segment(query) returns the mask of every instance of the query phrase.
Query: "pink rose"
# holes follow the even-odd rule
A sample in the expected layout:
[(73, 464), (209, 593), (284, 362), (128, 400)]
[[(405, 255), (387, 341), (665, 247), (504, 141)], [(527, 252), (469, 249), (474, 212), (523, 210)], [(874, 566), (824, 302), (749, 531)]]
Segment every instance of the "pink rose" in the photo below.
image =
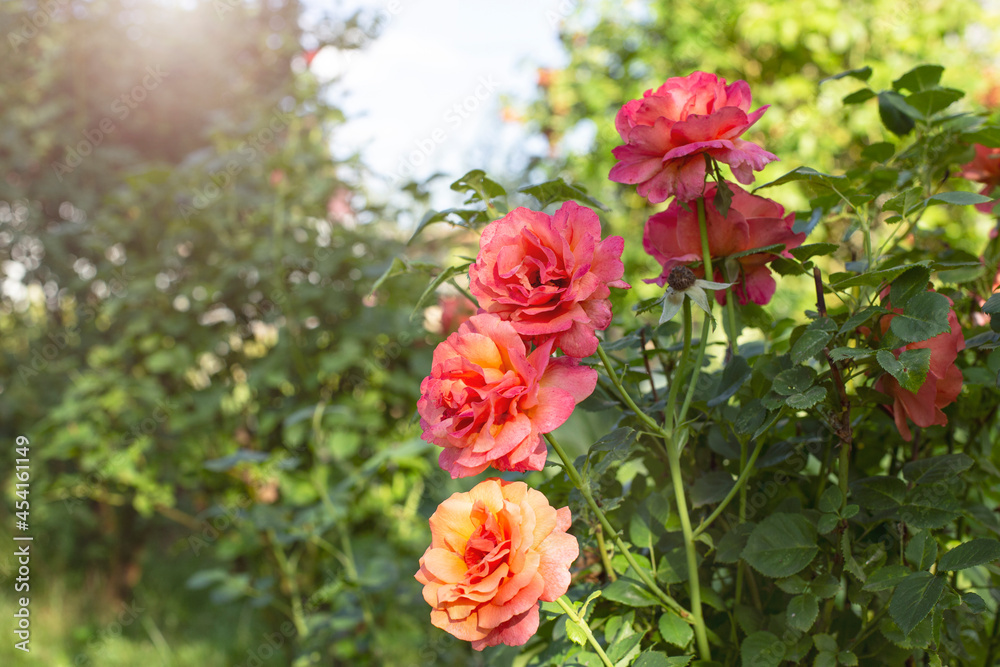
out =
[(430, 520), (432, 543), (420, 560), (420, 568), (414, 577), (423, 585), (423, 598), (432, 606), (431, 619), (433, 624), (460, 639), (470, 641), (475, 650), (500, 644), (516, 646), (526, 643), (537, 630), (539, 622), (539, 601), (554, 601), (566, 592), (570, 583), (569, 567), (579, 555), (578, 539), (567, 533), (572, 521), (569, 508), (554, 509), (544, 495), (522, 483), (489, 478), (466, 493), (455, 493), (440, 505)]
[[(941, 409), (956, 400), (963, 386), (963, 374), (955, 364), (959, 352), (965, 348), (963, 333), (953, 309), (948, 316), (950, 331), (921, 342), (911, 343), (892, 351), (897, 358), (904, 350), (919, 349), (931, 349), (930, 368), (926, 380), (916, 394), (901, 387), (897, 380), (888, 374), (880, 376), (873, 388), (888, 395), (894, 399), (892, 406), (888, 408), (902, 437), (907, 441), (912, 441), (912, 434), (907, 421), (907, 417), (919, 427), (947, 424), (947, 418)], [(880, 326), (883, 335), (888, 329), (894, 314), (881, 317)], [(903, 313), (902, 309), (894, 309), (898, 313)]]
[(625, 269), (621, 260), (624, 243), (622, 237), (610, 237), (601, 241), (601, 225), (596, 213), (573, 202), (565, 202), (553, 216), (521, 207), (488, 225), (483, 231), (477, 260), (470, 270), (470, 290), (477, 297), (481, 309), (509, 321), (519, 335), (538, 344), (549, 338), (555, 338), (555, 346), (571, 357), (587, 357), (596, 351), (598, 343), (595, 330), (605, 330), (612, 320), (609, 287), (630, 288), (629, 284), (621, 280)]
[(610, 181), (638, 185), (637, 192), (653, 203), (662, 202), (673, 195), (684, 202), (701, 196), (705, 180), (706, 167), (704, 154), (729, 165), (736, 179), (745, 185), (754, 181), (753, 172), (779, 158), (755, 144), (738, 138), (761, 117), (768, 107), (764, 106), (749, 114), (751, 95), (748, 84), (741, 80), (726, 86), (726, 80), (713, 74), (697, 71), (685, 77), (669, 78), (659, 89), (646, 91), (642, 99), (629, 101), (617, 113), (615, 124), (624, 145), (615, 148), (612, 155), (620, 161), (609, 172)]
[[(991, 197), (994, 188), (1000, 187), (1000, 148), (990, 148), (977, 144), (975, 148), (975, 159), (962, 166), (961, 177), (984, 184), (980, 194)], [(977, 210), (989, 215), (999, 202), (995, 201), (981, 203), (976, 205)]]
[[(800, 246), (806, 234), (793, 232), (794, 213), (786, 215), (783, 207), (772, 200), (751, 194), (732, 183), (727, 183), (733, 195), (728, 215), (724, 218), (715, 207), (713, 201), (717, 187), (713, 182), (705, 192), (706, 222), (709, 248), (713, 257), (727, 256), (748, 250), (778, 244), (791, 248)], [(674, 200), (666, 210), (649, 218), (645, 226), (644, 249), (663, 266), (660, 277), (649, 281), (664, 286), (671, 269), (676, 266), (702, 260), (702, 247), (696, 209), (692, 203), (686, 211), (680, 200)], [(775, 292), (776, 284), (767, 265), (778, 255), (770, 253), (756, 253), (738, 258), (740, 272), (734, 287), (739, 303), (744, 305), (749, 301), (762, 305), (768, 303)], [(713, 280), (725, 283), (721, 264), (715, 268)], [(717, 300), (724, 305), (726, 291), (720, 290), (715, 292)], [(696, 275), (703, 276), (704, 267), (695, 268)]]
[(542, 434), (550, 432), (565, 422), (577, 404), (593, 392), (598, 374), (570, 357), (551, 358), (553, 340), (545, 342), (528, 355), (527, 345), (510, 324), (492, 313), (473, 316), (434, 350), (431, 374), (421, 384), (422, 395), (417, 404), (424, 440), (444, 448), (438, 463), (455, 478), (476, 475), (492, 465), (495, 469), (517, 471), (542, 470), (548, 451)]

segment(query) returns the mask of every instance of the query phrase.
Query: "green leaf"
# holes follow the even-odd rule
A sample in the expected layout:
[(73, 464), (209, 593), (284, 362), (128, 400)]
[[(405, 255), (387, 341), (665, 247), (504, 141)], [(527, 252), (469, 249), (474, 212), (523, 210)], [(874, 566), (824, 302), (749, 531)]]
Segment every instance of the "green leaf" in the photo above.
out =
[(738, 524), (724, 534), (720, 540), (716, 553), (716, 562), (725, 563), (734, 563), (738, 561), (756, 524), (748, 522), (749, 523)]
[(819, 576), (809, 583), (809, 590), (820, 599), (825, 599), (833, 597), (840, 591), (841, 587), (839, 579), (831, 574), (827, 573)]
[(683, 620), (675, 613), (668, 611), (661, 615), (658, 622), (658, 628), (663, 640), (680, 648), (684, 648), (692, 639), (694, 634), (692, 626)]
[(852, 500), (866, 509), (876, 511), (889, 510), (897, 508), (902, 504), (905, 498), (907, 489), (906, 483), (896, 477), (876, 476), (853, 481), (850, 485)]
[(991, 316), (1000, 312), (1000, 293), (996, 293), (989, 297), (982, 307), (982, 312)]
[(836, 667), (836, 654), (831, 652), (821, 651), (817, 655), (813, 663), (813, 667)]
[(844, 496), (839, 486), (830, 486), (824, 491), (819, 500), (818, 507), (821, 511), (825, 512), (834, 513), (839, 512), (843, 504)]
[(483, 195), (491, 199), (497, 197), (506, 195), (505, 189), (494, 181), (488, 178), (483, 170), (475, 169), (470, 171), (452, 183), (450, 187), (453, 191), (471, 193), (469, 200), (465, 203), (471, 203), (477, 199), (482, 200)]
[(928, 570), (937, 558), (938, 548), (937, 542), (927, 530), (919, 533), (913, 537), (907, 545), (905, 551), (906, 558), (920, 570)]
[(842, 334), (852, 332), (876, 315), (886, 312), (884, 308), (873, 306), (868, 306), (858, 312), (851, 315), (837, 333)]
[(800, 246), (795, 248), (789, 249), (789, 253), (799, 261), (805, 261), (815, 256), (825, 256), (831, 254), (840, 248), (840, 245), (832, 243), (814, 243)]
[(909, 462), (903, 466), (903, 474), (906, 479), (918, 485), (935, 483), (952, 479), (956, 476), (972, 467), (974, 460), (964, 453), (956, 453), (937, 456), (925, 459)]
[(905, 503), (896, 513), (900, 519), (916, 528), (924, 530), (931, 530), (941, 528), (957, 518), (960, 506), (956, 498), (942, 485), (918, 485), (908, 493)]
[(539, 184), (523, 187), (518, 191), (532, 196), (539, 201), (542, 209), (552, 203), (573, 200), (585, 205), (597, 208), (603, 211), (609, 210), (604, 204), (589, 195), (582, 186), (568, 184), (562, 178), (559, 178)]
[(771, 632), (759, 631), (751, 634), (744, 639), (740, 647), (742, 662), (743, 667), (778, 667), (784, 658), (786, 648), (784, 642)]
[(895, 308), (904, 308), (911, 298), (927, 291), (931, 270), (924, 266), (912, 266), (892, 281), (890, 293), (890, 301)]
[(917, 110), (926, 118), (928, 118), (941, 111), (960, 99), (964, 96), (964, 92), (955, 89), (947, 88), (938, 88), (917, 92), (910, 95), (906, 98), (907, 103)]
[(690, 664), (693, 656), (681, 656), (667, 657), (664, 653), (656, 651), (647, 651), (639, 656), (631, 667), (685, 667)]
[(411, 319), (415, 318), (422, 308), (432, 297), (440, 286), (455, 276), (461, 275), (467, 272), (471, 262), (461, 265), (453, 266), (446, 269), (433, 279), (419, 298), (411, 313)]
[(836, 653), (838, 650), (836, 639), (828, 634), (822, 633), (813, 636), (813, 643), (818, 651), (830, 653)]
[(735, 483), (733, 476), (728, 472), (721, 470), (709, 472), (695, 480), (690, 492), (692, 505), (695, 508), (719, 502), (724, 499)]
[(837, 654), (837, 660), (839, 664), (845, 667), (855, 667), (859, 664), (857, 656), (852, 651), (843, 651)]
[(812, 185), (819, 186), (832, 189), (833, 184), (840, 184), (847, 180), (845, 176), (839, 175), (830, 175), (819, 172), (812, 168), (803, 166), (795, 169), (787, 173), (775, 180), (757, 187), (754, 191), (769, 187), (786, 184), (791, 182), (804, 181)]
[(892, 91), (883, 91), (878, 94), (878, 105), (880, 117), (884, 126), (898, 136), (903, 136), (912, 131), (915, 126), (914, 118), (922, 117), (919, 111), (907, 104), (902, 96)]
[(966, 604), (972, 612), (977, 614), (985, 612), (988, 609), (983, 598), (974, 592), (969, 592), (962, 595), (962, 602)]
[[(592, 476), (600, 478), (610, 469), (616, 468), (627, 459), (632, 450), (632, 446), (638, 434), (633, 429), (626, 427), (619, 427), (600, 439), (589, 448), (588, 457), (592, 463)], [(600, 454), (604, 455), (597, 461)]]
[(833, 531), (840, 522), (840, 518), (838, 515), (830, 513), (825, 513), (820, 516), (817, 523), (817, 529), (819, 533), (825, 535)]
[(804, 594), (793, 597), (788, 606), (786, 612), (786, 620), (791, 627), (802, 632), (807, 632), (813, 625), (818, 615), (819, 609), (818, 602), (815, 596), (810, 593), (804, 593)]
[(893, 318), (890, 323), (890, 331), (905, 342), (921, 342), (951, 330), (948, 318), (951, 309), (950, 300), (942, 294), (935, 292), (925, 292), (912, 297), (908, 302), (903, 313)]
[[(852, 287), (859, 286), (879, 287), (882, 283), (891, 281), (904, 272), (910, 269), (913, 265), (903, 265), (864, 273), (841, 280), (831, 284), (831, 287), (839, 291), (842, 291)], [(919, 264), (930, 264), (929, 260)]]
[(933, 64), (919, 65), (898, 78), (892, 83), (893, 89), (897, 91), (904, 90), (912, 92), (917, 92), (931, 89), (938, 85), (942, 74), (944, 70), (944, 66)]
[(863, 348), (837, 347), (830, 351), (830, 356), (833, 361), (840, 361), (846, 359), (858, 360), (869, 358), (876, 354), (875, 350)]
[(603, 590), (603, 596), (611, 601), (631, 607), (642, 607), (659, 605), (659, 601), (637, 581), (624, 577), (620, 577)]
[(962, 138), (965, 142), (972, 144), (981, 144), (987, 147), (995, 148), (1000, 147), (1000, 126), (984, 126), (970, 132), (963, 133)]
[(902, 631), (904, 635), (908, 635), (930, 612), (943, 592), (945, 583), (943, 578), (926, 572), (914, 572), (901, 581), (896, 587), (889, 605), (889, 614)]
[(565, 620), (565, 625), (567, 637), (574, 643), (582, 646), (588, 642), (583, 626), (567, 616)]
[[(865, 147), (862, 151), (862, 157), (875, 162), (884, 162), (890, 159), (895, 153), (895, 145), (890, 142), (877, 142)], [(874, 93), (872, 93), (871, 97), (874, 97)]]
[(1000, 542), (991, 538), (977, 538), (968, 542), (961, 544), (950, 550), (942, 556), (938, 566), (938, 571), (952, 571), (965, 569), (994, 562), (1000, 558)]
[(409, 269), (405, 263), (398, 257), (394, 257), (390, 265), (373, 284), (369, 294), (374, 294), (385, 281), (394, 276), (403, 274), (408, 272)]
[(865, 87), (847, 95), (842, 98), (842, 103), (845, 105), (859, 104), (875, 97), (876, 93), (869, 88)]
[(818, 552), (816, 528), (803, 516), (798, 514), (776, 513), (767, 517), (753, 530), (743, 551), (742, 557), (755, 569), (767, 576), (776, 578), (789, 576), (802, 570), (811, 562)]
[(903, 388), (910, 392), (917, 393), (924, 382), (929, 371), (931, 352), (929, 348), (904, 350), (897, 359), (892, 352), (885, 350), (877, 350), (876, 355), (877, 360), (881, 367), (896, 379)]
[(260, 463), (269, 459), (270, 455), (265, 452), (251, 450), (241, 449), (234, 454), (224, 457), (207, 461), (202, 464), (205, 469), (215, 472), (225, 472), (242, 463)]
[(614, 663), (616, 667), (625, 667), (635, 657), (639, 654), (641, 641), (643, 635), (639, 633), (635, 633), (627, 636), (611, 644), (606, 652), (609, 659)]
[(869, 65), (864, 67), (847, 70), (823, 79), (818, 83), (822, 84), (828, 81), (838, 80), (847, 77), (854, 78), (866, 83), (872, 74), (872, 69)]
[(833, 337), (833, 333), (824, 331), (814, 330), (806, 330), (796, 341), (792, 346), (790, 352), (790, 356), (793, 363), (800, 364), (820, 353)]
[(809, 585), (809, 582), (797, 575), (794, 575), (790, 577), (779, 579), (775, 582), (779, 589), (789, 594), (796, 595), (803, 593)]
[(752, 376), (752, 370), (744, 357), (735, 356), (724, 369), (721, 377), (717, 394), (706, 402), (709, 408), (714, 407), (727, 402), (743, 385)]
[(774, 391), (784, 396), (790, 396), (796, 394), (803, 393), (813, 385), (816, 375), (815, 371), (809, 367), (801, 366), (797, 366), (781, 372), (775, 376), (772, 387)]
[(803, 392), (788, 397), (785, 402), (790, 407), (797, 410), (804, 410), (812, 407), (824, 399), (826, 392), (825, 388), (817, 386)]
[(939, 193), (932, 195), (928, 198), (928, 205), (935, 203), (941, 203), (957, 205), (974, 205), (992, 201), (992, 198), (976, 193), (964, 191), (952, 191)]

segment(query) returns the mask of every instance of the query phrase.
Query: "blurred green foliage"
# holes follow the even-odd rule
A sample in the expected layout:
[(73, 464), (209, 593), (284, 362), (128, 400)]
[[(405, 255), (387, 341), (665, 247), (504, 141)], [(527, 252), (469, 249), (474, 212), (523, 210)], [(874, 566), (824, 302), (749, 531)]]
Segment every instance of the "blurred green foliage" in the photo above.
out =
[[(0, 240), (8, 286), (0, 303), (0, 434), (5, 444), (24, 434), (31, 439), (32, 475), (30, 524), (37, 552), (32, 589), (37, 625), (33, 643), (50, 664), (328, 664), (408, 664), (420, 650), (424, 662), (469, 664), (467, 645), (428, 637), (426, 605), (412, 576), (429, 535), (424, 517), (452, 488), (410, 421), (434, 340), (410, 314), (422, 286), (403, 282), (369, 296), (372, 284), (404, 242), (391, 213), (365, 201), (360, 160), (335, 161), (328, 146), (343, 114), (329, 105), (302, 57), (298, 2), (197, 3), (185, 9), (165, 4), (103, 0), (63, 3), (45, 25), (31, 29), (37, 6), (3, 3), (0, 32), (25, 39), (3, 39), (0, 122)], [(359, 27), (376, 32), (364, 14), (326, 25), (319, 42), (347, 49)], [(130, 603), (146, 609), (116, 637), (104, 641), (106, 630)], [(4, 505), (13, 502), (13, 474), (3, 464)], [(46, 622), (61, 596), (71, 597), (65, 617)], [(3, 597), (12, 595), (10, 558), (5, 557)], [(5, 641), (0, 661), (20, 655)]]
[[(302, 62), (299, 1), (140, 3), (129, 0), (66, 0), (52, 13), (36, 2), (0, 4), (0, 264), (7, 287), (0, 298), (0, 443), (29, 435), (32, 449), (31, 525), (40, 559), (32, 582), (39, 657), (50, 665), (247, 664), (471, 665), (509, 662), (514, 650), (480, 654), (432, 627), (412, 571), (429, 540), (426, 519), (442, 498), (461, 487), (436, 467), (436, 450), (421, 441), (410, 417), (436, 341), (410, 313), (426, 282), (393, 277), (371, 296), (370, 287), (405, 247), (394, 213), (366, 200), (360, 160), (334, 161), (327, 146), (342, 119)], [(874, 105), (847, 114), (838, 101), (857, 84), (818, 81), (845, 68), (873, 65), (876, 87), (921, 61), (943, 62), (954, 86), (977, 93), (985, 86), (983, 54), (965, 46), (969, 25), (994, 30), (975, 2), (708, 2), (697, 3), (585, 3), (563, 30), (570, 66), (545, 76), (532, 121), (552, 142), (558, 161), (533, 164), (532, 173), (563, 174), (603, 201), (615, 202), (612, 230), (639, 229), (645, 214), (632, 189), (607, 182), (615, 112), (623, 101), (695, 67), (750, 81), (758, 102), (774, 105), (755, 129), (784, 160), (759, 181), (805, 163), (831, 172), (843, 165), (842, 147), (882, 140)], [(374, 29), (364, 14), (324, 24), (318, 43), (353, 49)], [(590, 124), (595, 138), (587, 150), (568, 153), (558, 140)], [(1, 614), (11, 609), (11, 557), (0, 557)], [(633, 485), (618, 518), (652, 492), (643, 481)], [(5, 507), (13, 500), (12, 476), (4, 462), (0, 479)], [(144, 609), (112, 636), (116, 617), (131, 606)], [(628, 234), (631, 271), (642, 264), (634, 231)], [(545, 489), (554, 500), (571, 496), (560, 478)], [(5, 642), (0, 661), (22, 657)], [(426, 252), (438, 258), (448, 251), (441, 242)], [(624, 466), (621, 479), (631, 482), (637, 468)]]

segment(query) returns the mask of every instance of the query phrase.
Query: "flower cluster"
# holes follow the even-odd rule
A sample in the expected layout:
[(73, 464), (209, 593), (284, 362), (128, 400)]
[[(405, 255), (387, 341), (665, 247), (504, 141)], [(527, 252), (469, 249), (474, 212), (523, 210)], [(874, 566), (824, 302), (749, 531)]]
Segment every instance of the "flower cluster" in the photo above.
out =
[[(423, 381), (417, 406), (424, 439), (443, 448), (438, 462), (454, 479), (478, 474), (487, 469), (522, 472), (543, 469), (548, 451), (543, 435), (562, 425), (596, 386), (597, 372), (578, 361), (597, 350), (596, 330), (605, 330), (611, 322), (610, 287), (625, 288), (622, 237), (601, 238), (600, 221), (592, 210), (568, 201), (553, 215), (520, 207), (484, 228), (477, 260), (470, 270), (470, 289), (481, 308), (434, 350), (431, 372)], [(553, 509), (542, 494), (522, 484), (491, 479), (442, 503), (431, 519), (432, 544), (421, 559), (416, 578), (423, 585), (433, 624), (480, 649), (502, 643), (515, 646), (525, 643), (538, 629), (539, 600), (554, 601), (569, 588), (569, 567), (579, 554), (577, 540), (566, 532), (572, 522), (568, 508)]]

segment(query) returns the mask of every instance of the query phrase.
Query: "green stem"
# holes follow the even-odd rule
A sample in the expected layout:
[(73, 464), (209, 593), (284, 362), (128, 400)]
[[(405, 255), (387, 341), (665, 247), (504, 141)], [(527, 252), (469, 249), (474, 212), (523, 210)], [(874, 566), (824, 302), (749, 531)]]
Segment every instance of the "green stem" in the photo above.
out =
[(841, 443), (839, 459), (838, 475), (839, 481), (839, 486), (843, 496), (843, 504), (846, 505), (849, 488), (848, 487), (848, 473), (850, 458), (850, 442), (845, 441)]
[(281, 578), (289, 592), (291, 604), (292, 619), (299, 637), (304, 638), (308, 636), (308, 628), (304, 619), (299, 590), (293, 566), (289, 562), (281, 546), (278, 544), (273, 530), (268, 530), (267, 533), (269, 546), (279, 566)]
[(699, 524), (693, 533), (694, 537), (698, 536), (708, 528), (719, 516), (738, 493), (740, 494), (740, 522), (744, 522), (746, 507), (746, 490), (745, 485), (753, 471), (753, 467), (762, 448), (756, 446), (748, 461), (746, 454), (747, 445), (741, 441), (741, 473), (734, 486), (711, 514)]
[(637, 563), (622, 539), (611, 525), (607, 518), (594, 499), (589, 488), (584, 482), (570, 460), (566, 452), (551, 434), (544, 434), (545, 438), (553, 448), (564, 464), (564, 468), (571, 481), (582, 494), (588, 505), (597, 517), (604, 530), (610, 536), (614, 536), (615, 543), (631, 568), (649, 589), (667, 606), (675, 611), (685, 620), (692, 622), (690, 613), (659, 587)]
[(706, 314), (704, 318), (697, 356), (689, 383), (687, 392), (678, 419), (678, 423), (683, 422), (685, 418), (696, 388), (699, 376), (702, 369), (710, 332), (711, 316)]
[(690, 300), (686, 297), (683, 301), (683, 348), (679, 362), (672, 376), (665, 410), (666, 416), (666, 431), (672, 431), (675, 418), (675, 409), (680, 388), (689, 363), (692, 337), (692, 312)]
[(707, 661), (711, 660), (710, 648), (706, 631), (701, 605), (700, 584), (697, 561), (697, 552), (686, 501), (680, 467), (680, 452), (678, 448), (668, 448), (672, 485), (674, 489), (678, 513), (681, 522), (689, 577), (688, 578), (694, 629), (701, 659)]
[(597, 350), (610, 378), (616, 389), (630, 409), (648, 426), (656, 433), (668, 437), (662, 426), (639, 408), (628, 393), (624, 388), (614, 369), (611, 361), (601, 345), (599, 344)]
[(714, 276), (708, 239), (704, 196), (697, 199), (697, 214), (702, 248), (703, 260), (705, 268), (705, 280), (714, 281)]
[(571, 604), (568, 603), (566, 596), (560, 596), (556, 601), (570, 619), (578, 625), (583, 631), (588, 641), (594, 649), (606, 667), (615, 667), (594, 636), (586, 620), (580, 617), (574, 610)]
[(617, 580), (617, 575), (612, 565), (607, 549), (606, 543), (603, 536), (603, 527), (598, 525), (595, 531), (600, 555), (605, 572), (607, 577), (613, 582)]
[(734, 301), (736, 297), (733, 288), (727, 288), (729, 293), (726, 303), (726, 315), (729, 323), (730, 341), (733, 355), (739, 355), (739, 350), (737, 341), (738, 335), (736, 331), (736, 321)]

